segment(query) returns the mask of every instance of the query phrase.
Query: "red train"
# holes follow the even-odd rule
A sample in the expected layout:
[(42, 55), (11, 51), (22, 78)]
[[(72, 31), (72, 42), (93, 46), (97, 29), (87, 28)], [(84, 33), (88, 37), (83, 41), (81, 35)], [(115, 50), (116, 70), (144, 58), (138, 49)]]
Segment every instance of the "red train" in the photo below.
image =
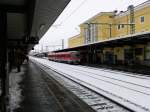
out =
[(71, 51), (67, 52), (57, 52), (59, 53), (50, 52), (48, 55), (48, 59), (52, 61), (63, 62), (73, 64), (79, 64), (81, 60), (81, 57), (79, 52), (77, 51)]

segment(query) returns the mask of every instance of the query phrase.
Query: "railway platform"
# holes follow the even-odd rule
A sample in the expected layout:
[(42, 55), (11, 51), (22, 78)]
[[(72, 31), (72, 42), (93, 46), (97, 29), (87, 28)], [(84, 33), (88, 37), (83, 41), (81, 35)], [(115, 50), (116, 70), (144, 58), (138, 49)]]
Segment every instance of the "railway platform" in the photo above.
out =
[[(34, 64), (33, 62), (29, 61), (29, 63), (23, 64), (22, 68), (20, 68), (24, 71), (22, 75), (22, 80), (19, 84), (21, 88), (21, 96), (20, 107), (12, 111), (15, 112), (93, 112), (95, 111), (77, 97), (67, 90), (61, 85), (51, 78), (49, 78), (46, 76), (46, 72), (42, 71), (39, 67)], [(16, 73), (14, 72), (14, 74), (18, 74)]]

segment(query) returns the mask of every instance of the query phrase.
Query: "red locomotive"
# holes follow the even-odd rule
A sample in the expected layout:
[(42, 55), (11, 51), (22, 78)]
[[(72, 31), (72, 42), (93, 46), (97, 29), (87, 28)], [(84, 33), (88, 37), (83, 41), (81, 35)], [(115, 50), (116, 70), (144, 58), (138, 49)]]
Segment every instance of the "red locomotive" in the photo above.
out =
[(80, 54), (78, 51), (70, 51), (68, 52), (60, 52), (54, 53), (56, 52), (50, 52), (48, 55), (48, 59), (52, 61), (63, 62), (73, 64), (79, 64), (81, 60), (80, 57), (81, 59)]

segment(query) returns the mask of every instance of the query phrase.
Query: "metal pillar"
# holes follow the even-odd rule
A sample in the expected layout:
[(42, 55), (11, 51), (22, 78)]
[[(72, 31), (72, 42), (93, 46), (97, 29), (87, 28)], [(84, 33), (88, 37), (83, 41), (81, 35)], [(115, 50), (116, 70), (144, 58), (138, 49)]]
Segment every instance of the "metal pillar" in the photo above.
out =
[(0, 81), (1, 85), (1, 90), (2, 92), (0, 98), (0, 111), (2, 112), (6, 112), (6, 84), (7, 86), (6, 81), (7, 83), (6, 78), (7, 73), (6, 70), (7, 54), (7, 39), (6, 32), (7, 34), (6, 29), (7, 29), (6, 24), (6, 19), (7, 21), (6, 16), (6, 12), (4, 11), (0, 11), (0, 77), (1, 83)]
[(110, 36), (109, 34), (110, 37), (109, 38), (113, 37), (112, 36), (112, 24), (109, 24), (109, 28), (110, 32), (109, 30)]
[(96, 64), (97, 60), (97, 49), (95, 44), (93, 47), (92, 53), (93, 51), (92, 56), (93, 54), (92, 58), (93, 56), (93, 64)]
[(91, 53), (92, 55), (92, 51), (91, 48), (92, 50), (91, 46), (87, 46), (87, 63), (90, 64), (91, 64), (92, 58)]
[(134, 34), (135, 32), (135, 25), (133, 23), (135, 22), (134, 17), (134, 6), (132, 5), (131, 4), (128, 8), (128, 9), (130, 13), (130, 25), (131, 23), (130, 28), (130, 34)]

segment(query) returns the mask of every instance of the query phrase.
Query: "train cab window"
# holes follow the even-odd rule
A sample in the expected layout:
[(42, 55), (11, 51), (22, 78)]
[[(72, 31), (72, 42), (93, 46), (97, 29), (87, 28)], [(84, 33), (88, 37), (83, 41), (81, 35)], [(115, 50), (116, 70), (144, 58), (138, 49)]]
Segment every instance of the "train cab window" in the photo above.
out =
[(80, 54), (78, 53), (76, 54), (75, 55), (76, 58), (80, 58)]
[(75, 58), (79, 58), (80, 56), (80, 54), (78, 53), (74, 53), (71, 55)]
[(80, 57), (80, 55), (78, 54), (76, 54), (76, 57)]

